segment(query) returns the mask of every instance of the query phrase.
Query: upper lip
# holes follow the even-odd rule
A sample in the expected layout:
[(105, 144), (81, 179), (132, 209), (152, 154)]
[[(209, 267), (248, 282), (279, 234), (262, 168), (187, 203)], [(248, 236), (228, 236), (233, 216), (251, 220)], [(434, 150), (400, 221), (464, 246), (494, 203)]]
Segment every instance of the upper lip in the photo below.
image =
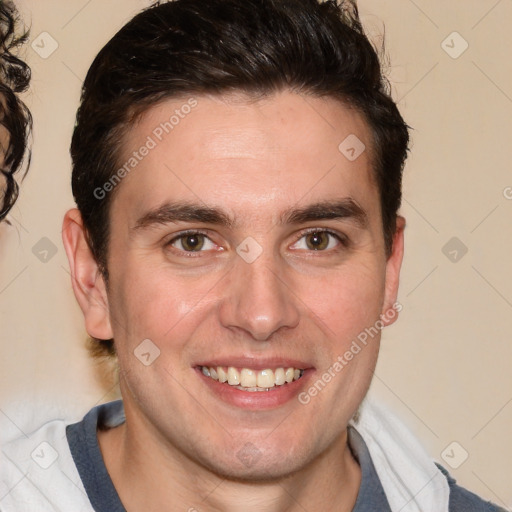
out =
[(312, 368), (311, 364), (297, 359), (278, 357), (268, 357), (264, 358), (252, 357), (223, 357), (225, 358), (220, 358), (205, 360), (195, 365), (199, 367), (203, 366), (208, 367), (226, 367), (245, 368), (257, 370), (262, 370), (272, 368), (288, 368), (292, 367), (296, 369), (305, 369)]

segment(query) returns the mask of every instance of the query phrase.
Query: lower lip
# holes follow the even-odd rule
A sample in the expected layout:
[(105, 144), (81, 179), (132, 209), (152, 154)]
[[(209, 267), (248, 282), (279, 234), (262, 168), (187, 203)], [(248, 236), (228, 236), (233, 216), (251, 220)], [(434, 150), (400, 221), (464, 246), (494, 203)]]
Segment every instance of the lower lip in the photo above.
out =
[(238, 389), (226, 383), (222, 383), (204, 375), (200, 368), (195, 368), (198, 375), (214, 394), (224, 401), (239, 408), (254, 410), (271, 409), (279, 407), (294, 399), (298, 400), (297, 396), (306, 385), (314, 371), (313, 369), (309, 369), (305, 370), (301, 378), (295, 381), (279, 386), (275, 386), (268, 391), (259, 391), (251, 392)]

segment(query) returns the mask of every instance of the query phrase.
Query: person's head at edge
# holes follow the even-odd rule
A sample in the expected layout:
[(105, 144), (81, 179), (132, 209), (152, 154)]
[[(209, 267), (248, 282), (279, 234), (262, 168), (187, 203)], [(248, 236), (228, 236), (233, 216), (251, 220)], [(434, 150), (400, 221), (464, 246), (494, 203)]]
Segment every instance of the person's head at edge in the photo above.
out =
[(5, 218), (13, 206), (18, 196), (18, 185), (14, 175), (22, 170), (25, 161), (27, 165), (30, 157), (26, 158), (28, 139), (32, 123), (30, 112), (19, 97), (19, 93), (24, 92), (28, 87), (30, 80), (30, 67), (14, 54), (22, 44), (27, 40), (28, 32), (20, 32), (20, 22), (17, 11), (13, 4), (8, 1), (0, 1), (0, 8), (0, 221)]
[[(233, 0), (179, 0), (149, 8), (124, 26), (99, 53), (86, 76), (72, 144), (73, 192), (78, 208), (65, 215), (63, 235), (72, 271), (74, 292), (84, 314), (87, 332), (106, 353), (117, 354), (127, 422), (99, 437), (106, 463), (121, 494), (135, 492), (124, 472), (127, 460), (146, 470), (138, 479), (156, 481), (174, 470), (203, 478), (209, 472), (233, 482), (269, 484), (316, 473), (304, 488), (310, 498), (343, 475), (348, 488), (353, 488), (357, 473), (346, 442), (346, 427), (368, 390), (377, 359), (381, 327), (394, 322), (405, 220), (398, 215), (401, 198), (401, 178), (408, 145), (408, 129), (388, 93), (376, 52), (364, 34), (353, 2)], [(261, 379), (271, 392), (244, 391), (215, 381), (218, 372), (203, 372), (203, 367), (236, 368), (228, 378), (232, 385)], [(352, 347), (360, 332), (377, 325), (378, 332), (334, 373), (333, 364)], [(278, 387), (273, 380), (281, 367), (304, 370), (298, 380)], [(297, 400), (328, 370), (333, 375), (328, 385), (308, 400)], [(260, 374), (264, 368), (275, 370), (271, 377)], [(243, 451), (251, 449), (249, 465)]]

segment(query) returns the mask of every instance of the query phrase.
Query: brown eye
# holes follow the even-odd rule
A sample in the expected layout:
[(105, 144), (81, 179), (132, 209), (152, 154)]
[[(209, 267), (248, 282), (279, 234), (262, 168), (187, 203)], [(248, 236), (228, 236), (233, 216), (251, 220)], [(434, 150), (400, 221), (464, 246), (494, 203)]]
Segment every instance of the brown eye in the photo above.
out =
[(313, 250), (325, 250), (329, 245), (330, 237), (329, 233), (325, 232), (315, 232), (307, 234), (305, 237), (308, 249)]
[(328, 252), (347, 246), (347, 243), (343, 236), (333, 232), (319, 229), (318, 231), (313, 230), (303, 233), (299, 240), (290, 247), (295, 250), (313, 251), (320, 252)]
[(202, 250), (205, 244), (205, 235), (198, 233), (191, 234), (182, 235), (173, 241), (172, 245), (177, 248), (189, 252), (198, 252)]

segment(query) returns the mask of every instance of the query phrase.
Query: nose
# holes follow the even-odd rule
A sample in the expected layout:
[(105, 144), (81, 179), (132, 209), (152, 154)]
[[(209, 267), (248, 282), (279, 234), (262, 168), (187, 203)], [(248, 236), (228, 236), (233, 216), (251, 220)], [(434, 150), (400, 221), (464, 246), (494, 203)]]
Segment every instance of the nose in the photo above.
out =
[(257, 341), (269, 341), (275, 333), (281, 329), (297, 327), (300, 318), (298, 298), (294, 294), (290, 284), (286, 282), (282, 271), (276, 263), (262, 256), (252, 263), (247, 263), (240, 258), (235, 263), (233, 268), (226, 278), (228, 282), (225, 295), (220, 305), (219, 311), (221, 324), (225, 327), (234, 330), (242, 330)]

